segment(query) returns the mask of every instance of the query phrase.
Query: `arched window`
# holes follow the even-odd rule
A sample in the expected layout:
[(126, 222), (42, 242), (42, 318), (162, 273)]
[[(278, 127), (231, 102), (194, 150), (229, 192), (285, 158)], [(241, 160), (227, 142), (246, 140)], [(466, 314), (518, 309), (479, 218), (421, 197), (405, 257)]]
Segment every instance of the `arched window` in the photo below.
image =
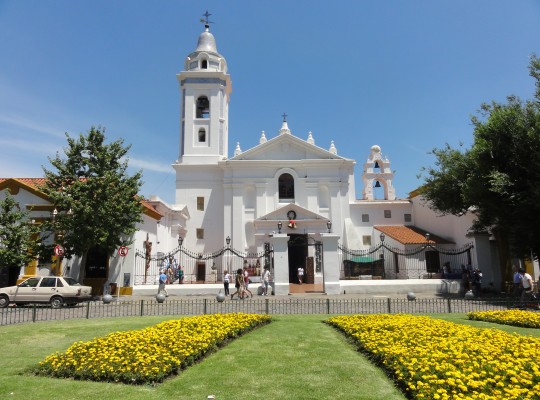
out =
[(294, 177), (287, 173), (283, 173), (279, 178), (278, 184), (279, 186), (279, 200), (294, 200)]
[(208, 61), (206, 60), (202, 60), (201, 65), (201, 69), (207, 69), (208, 67)]
[(200, 128), (198, 134), (198, 141), (201, 142), (206, 142), (206, 132), (204, 128)]
[(197, 118), (209, 118), (209, 101), (207, 97), (206, 96), (202, 96), (197, 99), (196, 119)]

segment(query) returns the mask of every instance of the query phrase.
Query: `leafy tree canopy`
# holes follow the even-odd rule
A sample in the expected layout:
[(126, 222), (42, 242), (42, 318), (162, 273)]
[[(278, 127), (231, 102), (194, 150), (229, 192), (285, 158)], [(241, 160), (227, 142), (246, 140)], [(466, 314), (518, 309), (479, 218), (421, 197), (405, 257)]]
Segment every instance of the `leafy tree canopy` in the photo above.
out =
[(478, 114), (472, 118), (474, 141), (470, 149), (455, 149), (447, 144), (441, 149), (435, 148), (432, 153), (436, 156), (435, 166), (422, 169), (427, 173), (424, 177), (425, 184), (422, 188), (422, 193), (429, 202), (431, 207), (443, 213), (459, 215), (473, 209), (477, 217), (473, 229), (478, 231), (490, 229), (498, 232), (506, 237), (515, 255), (520, 256), (530, 256), (532, 250), (535, 256), (540, 255), (540, 227), (538, 216), (540, 212), (540, 59), (533, 55), (529, 66), (530, 74), (536, 81), (535, 97), (531, 100), (523, 101), (514, 96), (509, 96), (504, 104), (494, 102), (482, 105)]
[(40, 241), (38, 225), (29, 220), (29, 212), (25, 210), (20, 210), (16, 200), (8, 193), (4, 200), (0, 200), (0, 268), (9, 267), (22, 267), (34, 260), (38, 250)]
[(137, 196), (141, 185), (141, 171), (130, 177), (126, 172), (128, 165), (127, 155), (130, 146), (123, 147), (123, 139), (106, 144), (103, 128), (92, 127), (86, 135), (80, 134), (78, 138), (72, 138), (66, 133), (68, 146), (64, 148), (65, 158), (58, 153), (55, 158), (48, 158), (55, 171), (44, 168), (46, 183), (42, 189), (49, 197), (58, 213), (53, 219), (51, 229), (57, 234), (56, 242), (64, 246), (66, 258), (75, 255), (82, 256), (91, 248), (95, 246), (105, 249), (110, 255), (118, 247), (128, 243), (128, 239), (136, 230), (136, 224), (141, 221), (142, 210), (141, 199)]

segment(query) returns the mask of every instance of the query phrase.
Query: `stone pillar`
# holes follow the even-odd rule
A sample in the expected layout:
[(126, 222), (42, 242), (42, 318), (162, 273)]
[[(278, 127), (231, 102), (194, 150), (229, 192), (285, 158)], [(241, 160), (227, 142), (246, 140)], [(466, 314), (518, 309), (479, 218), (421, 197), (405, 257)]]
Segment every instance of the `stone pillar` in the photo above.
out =
[(275, 234), (269, 239), (273, 246), (274, 254), (274, 269), (273, 273), (274, 283), (274, 293), (277, 295), (289, 295), (289, 276), (288, 245), (289, 237), (285, 234)]
[(341, 294), (340, 281), (340, 269), (338, 251), (338, 244), (339, 236), (331, 233), (327, 233), (325, 234), (321, 234), (321, 240), (323, 244), (323, 265), (324, 289), (325, 293), (329, 295)]

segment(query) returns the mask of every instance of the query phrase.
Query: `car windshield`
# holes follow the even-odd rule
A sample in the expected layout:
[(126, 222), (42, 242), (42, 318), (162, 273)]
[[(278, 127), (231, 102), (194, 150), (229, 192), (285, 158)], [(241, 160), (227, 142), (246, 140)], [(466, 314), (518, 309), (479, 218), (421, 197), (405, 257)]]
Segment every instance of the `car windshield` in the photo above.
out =
[(64, 279), (68, 285), (73, 286), (81, 285), (73, 278), (69, 277), (64, 277)]

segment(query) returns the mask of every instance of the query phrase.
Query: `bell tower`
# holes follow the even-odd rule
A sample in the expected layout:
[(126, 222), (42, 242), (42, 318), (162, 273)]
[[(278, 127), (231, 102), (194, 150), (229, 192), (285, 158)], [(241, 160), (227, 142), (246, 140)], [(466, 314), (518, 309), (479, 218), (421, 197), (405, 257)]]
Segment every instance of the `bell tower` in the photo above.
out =
[(210, 22), (208, 18), (211, 14), (205, 12), (203, 21), (206, 29), (200, 34), (195, 51), (186, 57), (183, 71), (177, 74), (181, 94), (180, 131), (180, 148), (178, 164), (214, 164), (228, 157), (228, 106), (232, 89), (230, 76), (227, 72), (227, 64), (225, 58), (218, 53), (215, 38), (209, 30)]
[(364, 200), (375, 200), (374, 195), (374, 188), (378, 188), (383, 187), (384, 195), (384, 200), (395, 200), (396, 198), (395, 190), (392, 184), (392, 182), (394, 175), (390, 167), (390, 161), (382, 156), (381, 149), (378, 145), (373, 145), (371, 149), (370, 155), (364, 165), (364, 172), (362, 177), (364, 182), (364, 186), (362, 194)]

